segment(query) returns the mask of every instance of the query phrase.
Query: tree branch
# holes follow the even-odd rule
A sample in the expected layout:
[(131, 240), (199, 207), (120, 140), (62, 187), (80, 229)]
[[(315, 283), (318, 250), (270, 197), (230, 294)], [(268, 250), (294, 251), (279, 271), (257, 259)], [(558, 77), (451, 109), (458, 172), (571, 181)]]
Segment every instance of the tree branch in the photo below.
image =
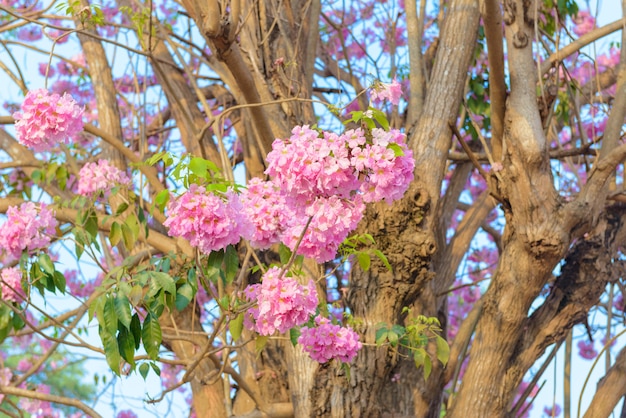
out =
[(626, 347), (620, 351), (615, 362), (606, 375), (601, 380), (590, 404), (583, 418), (601, 418), (610, 416), (612, 412), (621, 398), (626, 395)]
[(8, 386), (0, 386), (0, 393), (7, 395), (11, 395), (50, 402), (70, 406), (79, 409), (91, 417), (96, 418), (101, 418), (101, 416), (94, 410), (79, 400), (56, 395), (53, 395), (35, 391)]
[(599, 39), (623, 28), (626, 21), (626, 19), (621, 19), (591, 31), (572, 42), (560, 50), (550, 55), (547, 60), (542, 63), (541, 68), (541, 74), (545, 74), (557, 63), (562, 61), (566, 58), (582, 48)]

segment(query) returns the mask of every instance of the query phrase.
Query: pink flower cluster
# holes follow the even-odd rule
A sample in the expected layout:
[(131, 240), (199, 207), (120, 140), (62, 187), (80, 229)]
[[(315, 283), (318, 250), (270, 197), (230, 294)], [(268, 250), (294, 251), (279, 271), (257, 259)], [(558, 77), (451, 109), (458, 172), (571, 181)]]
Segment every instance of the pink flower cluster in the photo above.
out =
[(168, 227), (170, 236), (182, 237), (189, 241), (191, 245), (197, 247), (204, 253), (222, 249), (229, 245), (238, 243), (241, 236), (249, 236), (251, 228), (248, 220), (242, 215), (243, 209), (238, 195), (230, 191), (222, 198), (208, 192), (202, 187), (192, 183), (189, 189), (178, 198), (168, 204), (169, 218), (164, 222), (164, 226)]
[(91, 162), (86, 163), (81, 169), (79, 173), (79, 177), (77, 193), (86, 196), (102, 193), (106, 197), (112, 188), (119, 184), (126, 185), (131, 182), (127, 175), (115, 166), (111, 164), (108, 160), (100, 159), (97, 163)]
[(296, 326), (301, 325), (309, 320), (310, 315), (314, 314), (318, 304), (318, 300), (314, 282), (310, 280), (307, 286), (300, 285), (293, 277), (280, 277), (282, 271), (276, 267), (272, 267), (262, 276), (262, 283), (249, 286), (244, 291), (248, 300), (257, 302), (256, 306), (250, 309), (244, 320), (247, 328), (257, 331), (260, 335), (272, 335), (276, 330), (283, 333)]
[(22, 145), (32, 148), (36, 151), (47, 151), (59, 142), (67, 143), (68, 139), (82, 131), (83, 127), (82, 116), (83, 110), (67, 92), (62, 97), (58, 94), (51, 94), (45, 89), (39, 89), (28, 92), (21, 106), (21, 110), (12, 114), (16, 121), (15, 126), (18, 140)]
[(588, 11), (579, 11), (573, 21), (576, 26), (573, 28), (573, 32), (577, 35), (580, 36), (584, 35), (592, 30), (596, 27), (596, 20), (594, 16)]
[(291, 208), (286, 204), (285, 197), (280, 191), (279, 187), (271, 182), (265, 182), (258, 178), (254, 178), (249, 181), (246, 190), (243, 191), (240, 198), (243, 207), (244, 215), (251, 221), (253, 228), (249, 237), (250, 243), (254, 248), (265, 249), (280, 241), (282, 233), (293, 216)]
[[(366, 202), (385, 200), (390, 203), (404, 194), (413, 178), (414, 162), (411, 151), (406, 147), (404, 134), (397, 130), (373, 129), (369, 138), (363, 129), (350, 130), (338, 135), (328, 132), (321, 134), (307, 126), (299, 126), (293, 129), (291, 137), (285, 140), (278, 139), (274, 141), (272, 150), (267, 156), (268, 166), (266, 172), (272, 179), (273, 187), (266, 184), (266, 190), (282, 191), (284, 197), (255, 194), (258, 199), (253, 201), (257, 208), (272, 206), (273, 210), (248, 210), (247, 214), (258, 233), (271, 238), (263, 242), (265, 246), (281, 240), (294, 251), (307, 221), (312, 219), (297, 252), (320, 262), (325, 262), (335, 257), (339, 245), (356, 226), (362, 217)], [(268, 200), (264, 205), (259, 199)]]
[(356, 332), (350, 328), (332, 324), (327, 318), (319, 316), (315, 320), (317, 326), (313, 328), (303, 327), (299, 338), (298, 343), (302, 345), (305, 352), (309, 353), (312, 359), (321, 363), (326, 363), (332, 359), (336, 359), (348, 363), (353, 361), (362, 345)]
[(391, 84), (378, 82), (374, 85), (371, 91), (371, 97), (372, 101), (376, 102), (380, 102), (388, 99), (391, 104), (397, 106), (399, 102), (402, 95), (402, 88), (400, 83), (394, 78)]
[(333, 196), (326, 198), (319, 198), (315, 200), (308, 206), (301, 208), (299, 216), (291, 219), (290, 225), (280, 239), (292, 250), (295, 249), (308, 219), (312, 219), (297, 250), (298, 254), (315, 259), (319, 262), (331, 261), (336, 256), (339, 245), (357, 226), (363, 215), (365, 206), (361, 197), (357, 194), (352, 201)]
[(266, 172), (280, 189), (291, 195), (298, 197), (305, 197), (318, 196), (325, 197), (336, 195), (349, 198), (350, 192), (358, 188), (358, 181), (357, 174), (351, 164), (345, 136), (338, 136), (333, 133), (325, 132), (322, 137), (317, 131), (310, 129), (308, 125), (294, 127), (292, 131), (292, 136), (286, 140), (276, 139), (272, 145), (272, 150), (267, 156), (268, 167)]
[(44, 204), (41, 204), (39, 211), (33, 202), (27, 202), (22, 204), (19, 208), (14, 206), (7, 209), (7, 221), (0, 226), (0, 249), (4, 250), (9, 260), (19, 259), (24, 250), (31, 252), (41, 248), (45, 248), (50, 242), (50, 235), (54, 234), (57, 222), (52, 211), (48, 210)]
[(11, 302), (21, 302), (21, 297), (19, 296), (21, 292), (21, 287), (22, 273), (20, 269), (15, 267), (3, 269), (0, 275), (2, 282), (0, 289), (0, 294), (3, 300)]

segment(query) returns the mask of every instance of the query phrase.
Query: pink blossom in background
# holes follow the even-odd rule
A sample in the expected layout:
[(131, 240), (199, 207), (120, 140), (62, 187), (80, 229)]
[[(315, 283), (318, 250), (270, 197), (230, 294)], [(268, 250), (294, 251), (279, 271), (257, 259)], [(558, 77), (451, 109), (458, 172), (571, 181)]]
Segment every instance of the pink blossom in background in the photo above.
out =
[(387, 100), (393, 105), (397, 106), (402, 96), (402, 88), (400, 83), (394, 78), (392, 82), (388, 84), (379, 82), (375, 84), (370, 93), (371, 95), (371, 100), (375, 102), (379, 102)]
[(546, 416), (549, 417), (559, 417), (561, 413), (561, 407), (557, 404), (553, 405), (555, 406), (546, 406), (543, 411)]
[(286, 203), (285, 198), (278, 187), (271, 182), (254, 178), (249, 181), (246, 191), (245, 189), (240, 197), (243, 208), (243, 213), (254, 227), (251, 236), (247, 237), (253, 247), (260, 249), (264, 249), (268, 248), (273, 244), (280, 242), (280, 237), (288, 223), (294, 217), (293, 210)]
[(593, 342), (588, 341), (580, 340), (577, 344), (579, 351), (579, 356), (583, 358), (584, 359), (591, 360), (595, 358), (598, 354), (596, 350), (595, 351)]
[(301, 255), (315, 259), (319, 264), (335, 258), (340, 244), (345, 240), (350, 232), (354, 230), (362, 218), (365, 208), (362, 198), (358, 195), (351, 201), (333, 196), (329, 198), (319, 198), (308, 205), (300, 217), (294, 218), (282, 237), (284, 244), (294, 251), (309, 217), (313, 217), (296, 252)]
[(20, 269), (16, 267), (12, 267), (8, 268), (5, 268), (1, 271), (0, 276), (2, 283), (0, 287), (1, 296), (3, 300), (11, 302), (21, 302), (23, 298), (19, 296), (22, 292), (21, 279), (22, 281), (22, 273)]
[(7, 211), (7, 220), (0, 227), (0, 249), (5, 252), (9, 260), (14, 260), (19, 259), (24, 250), (31, 252), (48, 246), (50, 242), (50, 235), (54, 234), (57, 222), (52, 211), (48, 210), (44, 204), (41, 204), (39, 211), (33, 202), (25, 202), (20, 207), (12, 206)]
[(297, 342), (302, 345), (305, 352), (309, 353), (312, 359), (321, 363), (325, 363), (333, 359), (336, 359), (346, 363), (352, 362), (356, 356), (358, 351), (362, 346), (357, 333), (350, 328), (332, 324), (329, 320), (318, 315), (315, 320), (316, 326), (312, 328), (304, 327), (301, 330), (301, 334)]
[(224, 200), (193, 183), (179, 198), (171, 200), (168, 206), (168, 219), (164, 222), (164, 226), (168, 227), (170, 236), (182, 237), (189, 241), (192, 246), (197, 247), (205, 254), (222, 249), (229, 245), (238, 243), (242, 235), (249, 236), (252, 227), (246, 218), (242, 215), (243, 209), (238, 196), (232, 192), (227, 193)]
[(593, 30), (596, 26), (596, 21), (589, 11), (579, 11), (573, 19), (575, 26), (573, 29), (573, 31), (576, 35), (581, 36)]
[(244, 292), (248, 300), (257, 302), (256, 306), (251, 308), (245, 318), (246, 327), (256, 331), (261, 335), (271, 335), (276, 331), (283, 333), (296, 326), (301, 325), (309, 320), (310, 315), (315, 313), (318, 303), (317, 294), (314, 281), (310, 280), (307, 286), (300, 285), (293, 277), (280, 277), (281, 270), (277, 267), (272, 267), (263, 275), (261, 284), (255, 284), (247, 287)]
[(54, 67), (48, 67), (48, 63), (46, 62), (40, 62), (38, 65), (39, 74), (42, 76), (46, 76), (46, 70), (47, 72), (47, 76), (49, 77), (53, 77), (56, 73)]
[(39, 89), (28, 92), (21, 106), (21, 110), (12, 114), (16, 121), (15, 126), (18, 141), (23, 145), (38, 151), (47, 151), (58, 143), (67, 143), (70, 138), (82, 131), (83, 127), (82, 117), (83, 109), (79, 107), (73, 98), (67, 93), (62, 96), (55, 94), (51, 94), (45, 89)]
[(77, 190), (78, 194), (85, 196), (89, 196), (102, 193), (105, 197), (108, 195), (112, 188), (118, 185), (128, 185), (130, 180), (125, 173), (105, 159), (100, 159), (97, 163), (91, 162), (86, 163), (80, 170)]
[(17, 38), (22, 41), (27, 42), (33, 42), (42, 39), (43, 34), (39, 26), (28, 25), (30, 26), (20, 28), (17, 32)]
[(138, 418), (138, 417), (135, 413), (130, 410), (123, 410), (118, 413), (116, 418)]

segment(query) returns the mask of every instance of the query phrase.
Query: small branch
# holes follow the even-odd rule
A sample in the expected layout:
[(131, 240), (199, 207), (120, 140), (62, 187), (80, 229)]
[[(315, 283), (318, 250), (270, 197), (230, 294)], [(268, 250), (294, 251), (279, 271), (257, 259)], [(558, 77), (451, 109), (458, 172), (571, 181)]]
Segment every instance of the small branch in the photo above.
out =
[(474, 165), (477, 169), (481, 176), (486, 180), (489, 178), (488, 173), (483, 169), (478, 160), (476, 156), (463, 139), (454, 122), (450, 122), (449, 125), (454, 135), (457, 139), (468, 156), (470, 160)]
[(97, 418), (101, 418), (101, 415), (91, 408), (79, 400), (56, 395), (52, 395), (40, 392), (8, 386), (0, 386), (0, 393), (4, 394), (50, 402), (74, 407), (84, 412), (91, 417)]
[(541, 74), (545, 74), (553, 67), (555, 63), (563, 61), (566, 58), (582, 48), (599, 39), (623, 28), (626, 21), (624, 18), (594, 30), (582, 36), (569, 44), (560, 50), (550, 55), (547, 60), (542, 63), (541, 68)]

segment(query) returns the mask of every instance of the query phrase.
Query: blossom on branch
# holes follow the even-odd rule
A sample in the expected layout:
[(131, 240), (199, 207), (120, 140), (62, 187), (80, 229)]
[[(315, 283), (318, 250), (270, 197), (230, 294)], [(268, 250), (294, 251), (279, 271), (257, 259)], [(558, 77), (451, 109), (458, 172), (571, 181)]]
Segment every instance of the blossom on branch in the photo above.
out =
[(244, 320), (247, 328), (257, 331), (261, 335), (272, 335), (276, 330), (283, 333), (296, 326), (301, 325), (308, 321), (310, 316), (315, 313), (318, 303), (318, 299), (314, 281), (310, 280), (307, 286), (300, 285), (293, 277), (281, 277), (281, 270), (276, 267), (272, 267), (263, 275), (261, 284), (255, 284), (247, 287), (244, 292), (248, 300), (257, 302), (257, 306), (250, 308)]
[(240, 199), (243, 206), (243, 213), (248, 219), (253, 227), (249, 239), (252, 246), (259, 249), (264, 249), (268, 248), (273, 244), (280, 242), (281, 236), (288, 223), (294, 216), (293, 209), (285, 202), (285, 197), (277, 186), (271, 182), (262, 180), (257, 178), (252, 178), (249, 182), (245, 191), (241, 194)]
[(0, 289), (0, 295), (2, 300), (12, 302), (20, 302), (22, 298), (18, 295), (21, 293), (22, 286), (21, 288), (22, 273), (20, 269), (16, 267), (12, 267), (3, 269), (0, 275), (2, 282)]
[(126, 185), (130, 183), (130, 180), (125, 173), (105, 159), (100, 159), (97, 163), (91, 162), (86, 163), (81, 169), (79, 173), (78, 189), (77, 190), (78, 194), (88, 196), (102, 192), (104, 196), (108, 195), (112, 188), (119, 184)]
[(25, 202), (20, 207), (12, 206), (7, 209), (7, 221), (0, 226), (0, 249), (5, 252), (8, 258), (6, 261), (19, 259), (24, 250), (28, 250), (29, 253), (48, 246), (50, 242), (50, 235), (54, 234), (57, 222), (52, 211), (48, 210), (45, 204), (41, 204), (39, 211), (33, 202)]
[(389, 100), (392, 105), (397, 106), (399, 102), (402, 95), (402, 88), (400, 83), (394, 78), (392, 83), (386, 84), (388, 83), (377, 82), (373, 87), (371, 91), (371, 97), (372, 101), (376, 102), (380, 102), (385, 100)]
[(169, 218), (163, 224), (169, 228), (169, 235), (183, 238), (189, 241), (192, 246), (197, 247), (205, 254), (222, 249), (229, 245), (238, 243), (242, 236), (249, 236), (251, 227), (248, 220), (242, 214), (243, 210), (239, 197), (231, 191), (227, 192), (224, 199), (208, 192), (203, 188), (193, 183), (189, 189), (178, 198), (172, 201), (168, 205)]
[(23, 145), (38, 151), (47, 151), (58, 143), (67, 143), (70, 138), (82, 131), (83, 127), (82, 116), (84, 110), (75, 101), (72, 96), (66, 93), (62, 96), (58, 94), (51, 94), (45, 89), (39, 89), (28, 92), (21, 106), (21, 110), (13, 114), (18, 141)]
[(349, 327), (343, 327), (331, 323), (329, 319), (319, 316), (314, 320), (317, 326), (312, 328), (304, 327), (301, 330), (301, 334), (297, 342), (302, 345), (305, 352), (309, 353), (312, 359), (321, 363), (325, 363), (334, 358), (346, 363), (352, 362), (355, 357), (362, 346), (357, 333)]

